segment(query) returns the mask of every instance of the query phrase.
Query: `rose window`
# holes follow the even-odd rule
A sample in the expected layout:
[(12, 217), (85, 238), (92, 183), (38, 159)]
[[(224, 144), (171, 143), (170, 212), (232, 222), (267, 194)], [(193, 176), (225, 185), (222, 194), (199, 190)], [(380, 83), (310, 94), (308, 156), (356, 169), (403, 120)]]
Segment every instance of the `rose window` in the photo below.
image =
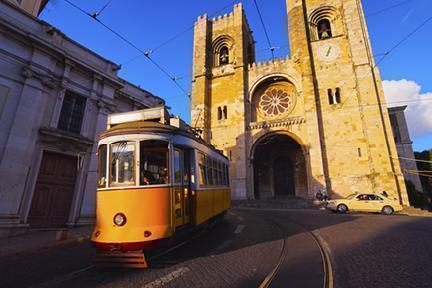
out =
[(259, 107), (262, 113), (268, 116), (278, 116), (283, 115), (289, 113), (292, 108), (293, 108), (293, 104), (292, 99), (287, 92), (281, 89), (273, 88), (267, 90), (260, 98), (259, 103)]

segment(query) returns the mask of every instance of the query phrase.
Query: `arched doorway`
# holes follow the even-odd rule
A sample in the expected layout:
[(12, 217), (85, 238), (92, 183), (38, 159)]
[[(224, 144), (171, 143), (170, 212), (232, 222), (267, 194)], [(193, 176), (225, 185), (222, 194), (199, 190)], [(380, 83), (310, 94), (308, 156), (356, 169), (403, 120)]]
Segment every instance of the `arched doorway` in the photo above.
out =
[(307, 194), (307, 184), (306, 163), (302, 148), (294, 139), (287, 135), (274, 133), (265, 136), (258, 140), (254, 147), (253, 152), (254, 186), (254, 195), (256, 199), (265, 199), (277, 197), (302, 196)]

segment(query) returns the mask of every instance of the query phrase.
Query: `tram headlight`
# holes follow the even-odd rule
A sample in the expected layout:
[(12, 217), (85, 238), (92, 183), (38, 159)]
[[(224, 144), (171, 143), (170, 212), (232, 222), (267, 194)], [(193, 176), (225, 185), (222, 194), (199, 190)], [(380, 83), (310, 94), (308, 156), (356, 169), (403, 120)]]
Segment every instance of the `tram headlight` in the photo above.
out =
[(114, 217), (114, 224), (117, 226), (121, 226), (125, 225), (127, 220), (125, 215), (122, 213), (117, 213)]

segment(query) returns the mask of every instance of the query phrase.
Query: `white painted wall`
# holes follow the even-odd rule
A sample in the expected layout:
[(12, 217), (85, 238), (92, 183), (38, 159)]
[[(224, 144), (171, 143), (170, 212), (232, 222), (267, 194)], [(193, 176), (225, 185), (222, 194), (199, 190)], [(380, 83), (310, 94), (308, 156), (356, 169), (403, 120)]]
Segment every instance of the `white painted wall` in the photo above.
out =
[[(0, 1), (0, 192), (0, 238), (11, 234), (9, 230), (1, 228), (13, 228), (26, 226), (27, 218), (29, 211), (43, 151), (47, 150), (74, 155), (81, 152), (85, 156), (83, 168), (78, 174), (73, 202), (68, 225), (93, 222), (95, 214), (96, 172), (97, 168), (96, 153), (97, 145), (96, 140), (100, 132), (106, 129), (106, 121), (108, 113), (119, 112), (163, 105), (163, 100), (118, 77), (117, 72), (113, 69), (116, 65), (75, 42), (48, 24), (20, 11), (16, 6)], [(64, 96), (67, 89), (86, 98), (86, 106), (80, 135), (70, 135), (57, 128)], [(65, 135), (73, 139), (65, 141)]]

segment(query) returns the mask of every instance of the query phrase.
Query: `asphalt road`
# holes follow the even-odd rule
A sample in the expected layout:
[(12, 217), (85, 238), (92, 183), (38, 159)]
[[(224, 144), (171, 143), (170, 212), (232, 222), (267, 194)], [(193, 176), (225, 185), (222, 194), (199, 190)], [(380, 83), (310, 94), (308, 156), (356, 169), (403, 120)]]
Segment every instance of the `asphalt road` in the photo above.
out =
[(425, 218), (401, 216), (386, 216), (370, 214), (356, 214), (340, 215), (321, 211), (307, 210), (274, 211), (233, 209), (225, 217), (223, 221), (207, 231), (197, 234), (190, 240), (168, 253), (150, 262), (151, 268), (144, 270), (120, 269), (98, 269), (91, 266), (93, 251), (88, 242), (76, 243), (0, 258), (0, 287), (205, 287), (324, 287), (432, 287), (432, 268), (430, 264), (432, 257), (432, 218)]

